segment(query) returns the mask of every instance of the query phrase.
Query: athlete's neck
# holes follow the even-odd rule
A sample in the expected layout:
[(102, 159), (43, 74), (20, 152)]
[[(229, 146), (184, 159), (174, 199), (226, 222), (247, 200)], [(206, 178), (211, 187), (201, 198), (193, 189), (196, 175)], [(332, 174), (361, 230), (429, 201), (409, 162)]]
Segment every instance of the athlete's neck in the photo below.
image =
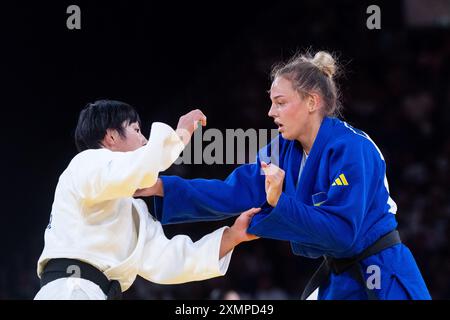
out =
[(298, 138), (296, 139), (299, 141), (307, 155), (309, 155), (321, 125), (323, 118), (319, 118), (313, 120), (309, 122), (304, 134), (303, 134)]

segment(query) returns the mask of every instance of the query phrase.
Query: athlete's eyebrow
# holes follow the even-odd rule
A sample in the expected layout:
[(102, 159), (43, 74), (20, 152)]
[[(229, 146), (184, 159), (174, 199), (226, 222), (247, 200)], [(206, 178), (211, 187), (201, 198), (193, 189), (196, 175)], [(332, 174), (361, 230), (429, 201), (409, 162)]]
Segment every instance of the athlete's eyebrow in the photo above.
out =
[[(272, 99), (276, 99), (281, 97), (285, 97), (284, 96), (280, 94), (281, 95), (278, 95), (274, 97), (270, 97)], [(271, 94), (271, 89), (270, 89), (268, 91), (267, 89), (267, 93), (269, 94), (269, 97)]]

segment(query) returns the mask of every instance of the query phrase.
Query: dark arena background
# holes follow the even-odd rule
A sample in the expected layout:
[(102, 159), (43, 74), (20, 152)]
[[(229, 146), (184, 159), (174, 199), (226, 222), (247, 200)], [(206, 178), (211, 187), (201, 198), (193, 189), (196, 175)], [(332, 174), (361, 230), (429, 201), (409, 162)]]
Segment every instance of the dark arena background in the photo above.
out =
[[(76, 152), (73, 136), (79, 111), (87, 103), (102, 98), (122, 100), (136, 107), (143, 121), (143, 132), (148, 135), (152, 121), (161, 121), (175, 127), (180, 116), (193, 108), (199, 108), (208, 116), (208, 127), (224, 130), (230, 128), (275, 128), (267, 114), (269, 107), (270, 69), (274, 63), (288, 58), (299, 49), (327, 50), (336, 53), (344, 68), (344, 74), (338, 80), (342, 94), (344, 120), (368, 133), (385, 155), (391, 195), (398, 205), (397, 217), (402, 238), (412, 251), (422, 272), (433, 299), (450, 298), (450, 53), (450, 0), (342, 1), (303, 0), (280, 2), (179, 1), (149, 2), (101, 2), (73, 0), (51, 3), (42, 1), (2, 4), (1, 30), (2, 126), (2, 204), (0, 276), (0, 299), (32, 299), (39, 289), (36, 264), (44, 243), (43, 235), (47, 225), (58, 178)], [(156, 285), (139, 278), (125, 295), (124, 299), (217, 299), (232, 289), (243, 299), (298, 299), (308, 279), (320, 261), (293, 256), (288, 242), (263, 239), (236, 247), (227, 276), (206, 281), (177, 285)], [(184, 177), (225, 178), (237, 165), (222, 164), (173, 165), (165, 174), (176, 174)], [(183, 233), (195, 239), (223, 225), (231, 225), (231, 220), (165, 226), (167, 236)], [(81, 29), (69, 30), (65, 24), (69, 16), (65, 10), (73, 3), (81, 8)], [(369, 29), (367, 7), (376, 4), (381, 12), (380, 29)]]

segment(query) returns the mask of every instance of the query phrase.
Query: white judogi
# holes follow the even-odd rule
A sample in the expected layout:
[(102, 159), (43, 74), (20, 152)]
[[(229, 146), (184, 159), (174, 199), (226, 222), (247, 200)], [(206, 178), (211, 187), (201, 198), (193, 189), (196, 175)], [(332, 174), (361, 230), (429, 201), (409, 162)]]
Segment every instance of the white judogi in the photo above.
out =
[[(153, 123), (148, 144), (132, 152), (113, 152), (107, 149), (93, 149), (82, 152), (75, 157), (60, 177), (56, 190), (49, 226), (45, 232), (45, 246), (38, 263), (37, 273), (40, 276), (47, 261), (53, 258), (68, 258), (77, 259), (88, 263), (103, 271), (109, 280), (119, 280), (123, 292), (131, 286), (137, 275), (155, 283), (172, 284), (206, 279), (224, 275), (228, 268), (232, 252), (219, 260), (219, 252), (222, 235), (225, 227), (215, 231), (194, 242), (187, 236), (179, 235), (169, 240), (164, 234), (161, 224), (150, 215), (144, 201), (131, 197), (137, 189), (151, 187), (156, 182), (159, 172), (167, 169), (177, 158), (185, 146), (172, 128), (162, 123)], [(97, 285), (85, 279), (73, 278), (64, 278), (50, 282), (39, 291), (34, 299), (104, 299), (105, 295)]]

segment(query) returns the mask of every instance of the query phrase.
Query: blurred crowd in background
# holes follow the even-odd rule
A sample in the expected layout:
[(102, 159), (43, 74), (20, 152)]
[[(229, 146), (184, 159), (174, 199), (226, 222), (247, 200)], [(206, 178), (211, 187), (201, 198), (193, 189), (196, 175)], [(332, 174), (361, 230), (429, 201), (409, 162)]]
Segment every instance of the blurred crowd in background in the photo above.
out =
[[(208, 117), (208, 126), (219, 128), (274, 128), (267, 114), (271, 102), (266, 92), (270, 85), (269, 75), (271, 66), (276, 62), (290, 57), (296, 50), (310, 47), (336, 52), (343, 66), (344, 75), (337, 80), (341, 90), (344, 108), (343, 119), (369, 134), (384, 154), (391, 195), (398, 206), (397, 218), (402, 239), (414, 254), (433, 299), (450, 299), (450, 75), (450, 24), (449, 20), (414, 23), (404, 2), (390, 5), (382, 19), (382, 30), (369, 31), (365, 26), (365, 7), (352, 5), (347, 0), (323, 10), (321, 1), (307, 1), (301, 9), (317, 12), (317, 16), (304, 14), (299, 10), (297, 15), (290, 10), (277, 11), (271, 6), (255, 11), (254, 23), (244, 24), (212, 52), (209, 59), (193, 62), (196, 69), (171, 83), (160, 82), (160, 86), (172, 86), (172, 92), (167, 88), (165, 98), (142, 97), (153, 107), (149, 110), (142, 106), (141, 98), (122, 94), (122, 99), (136, 106), (144, 119), (158, 121), (168, 120), (173, 126), (188, 104), (201, 108)], [(204, 281), (177, 285), (156, 285), (139, 278), (125, 295), (126, 299), (298, 299), (304, 286), (321, 261), (294, 256), (288, 242), (260, 239), (235, 248), (227, 276)], [(39, 289), (39, 281), (36, 275), (36, 263), (43, 247), (43, 235), (57, 178), (75, 152), (74, 145), (62, 149), (53, 150), (53, 155), (63, 151), (65, 156), (54, 156), (61, 162), (58, 167), (49, 167), (44, 171), (53, 177), (38, 184), (32, 193), (45, 192), (45, 206), (40, 207), (32, 201), (28, 204), (36, 216), (28, 221), (31, 225), (8, 233), (21, 232), (21, 242), (3, 243), (10, 249), (0, 265), (0, 299), (31, 299)], [(224, 179), (237, 165), (181, 165), (172, 167), (166, 174), (175, 174), (188, 178), (202, 177)], [(233, 218), (225, 221), (172, 225), (164, 227), (168, 236), (182, 233), (190, 235), (194, 240), (222, 225), (231, 225)], [(72, 120), (67, 123), (64, 143), (70, 144), (70, 131), (74, 125), (78, 111), (74, 110)], [(183, 47), (179, 47), (179, 60), (172, 63), (190, 64), (188, 58), (183, 62)], [(449, 18), (450, 4), (441, 15)], [(430, 1), (430, 7), (434, 3), (450, 3), (447, 1)]]

